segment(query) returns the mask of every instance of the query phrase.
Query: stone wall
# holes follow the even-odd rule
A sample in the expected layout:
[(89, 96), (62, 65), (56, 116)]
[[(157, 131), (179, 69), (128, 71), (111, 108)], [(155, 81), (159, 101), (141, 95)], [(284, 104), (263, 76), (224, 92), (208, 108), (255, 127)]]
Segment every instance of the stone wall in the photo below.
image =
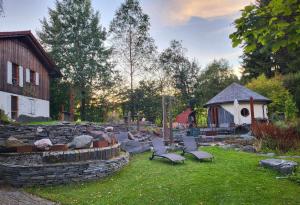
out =
[[(74, 137), (80, 135), (84, 134), (88, 134), (88, 130), (93, 130), (104, 131), (105, 125), (102, 126), (90, 124), (82, 124), (78, 125), (74, 124), (67, 125), (63, 124), (59, 124), (57, 125), (50, 125), (46, 126), (36, 125), (25, 125), (21, 126), (9, 125), (0, 125), (0, 147), (5, 145), (5, 142), (8, 137), (13, 136), (18, 139), (19, 139), (25, 143), (29, 144), (33, 144), (37, 140), (45, 138), (49, 138), (53, 144), (65, 144), (71, 142)], [(126, 130), (125, 126), (119, 125), (113, 127), (115, 132)], [(38, 127), (43, 132), (37, 132)]]
[(1, 179), (6, 183), (19, 187), (23, 186), (46, 185), (50, 185), (65, 184), (74, 182), (78, 182), (97, 179), (105, 177), (110, 175), (114, 173), (119, 170), (129, 162), (129, 155), (125, 153), (109, 160), (93, 160), (74, 162), (63, 163), (47, 164), (20, 165), (14, 164), (4, 163), (0, 164), (0, 174)]

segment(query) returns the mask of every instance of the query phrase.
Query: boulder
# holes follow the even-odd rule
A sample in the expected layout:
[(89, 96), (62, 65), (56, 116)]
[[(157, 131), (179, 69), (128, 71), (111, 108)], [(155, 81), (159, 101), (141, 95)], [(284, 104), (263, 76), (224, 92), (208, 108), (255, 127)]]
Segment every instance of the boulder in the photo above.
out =
[(16, 147), (22, 146), (26, 143), (24, 143), (20, 140), (17, 139), (17, 138), (10, 136), (12, 137), (10, 137), (6, 140), (5, 145), (7, 148)]
[(249, 152), (254, 153), (256, 152), (256, 148), (255, 150), (254, 146), (248, 145), (244, 146), (243, 146), (241, 150), (245, 152)]
[(102, 131), (92, 130), (94, 131), (89, 131), (89, 134), (95, 139), (100, 140), (104, 140), (108, 142), (109, 143), (113, 142), (112, 141), (113, 136), (110, 136), (114, 133), (106, 133)]
[(105, 132), (113, 132), (114, 131), (114, 127), (110, 126), (111, 127), (106, 127), (105, 130)]
[(93, 140), (93, 137), (89, 135), (82, 135), (74, 137), (73, 141), (70, 143), (68, 143), (68, 147), (70, 148), (81, 149), (86, 148), (90, 148)]
[(132, 154), (142, 153), (150, 150), (150, 145), (148, 143), (144, 143), (133, 140), (129, 140), (131, 141), (122, 142), (121, 147), (121, 149)]
[(37, 149), (42, 150), (49, 150), (51, 146), (52, 147), (53, 146), (52, 141), (51, 143), (50, 139), (46, 138), (48, 139), (44, 138), (46, 139), (37, 140), (39, 141), (34, 142), (34, 146), (35, 145)]
[(292, 161), (285, 160), (279, 159), (265, 159), (260, 161), (260, 165), (263, 167), (269, 168), (277, 171), (284, 175), (288, 175), (293, 173), (298, 164), (296, 162)]

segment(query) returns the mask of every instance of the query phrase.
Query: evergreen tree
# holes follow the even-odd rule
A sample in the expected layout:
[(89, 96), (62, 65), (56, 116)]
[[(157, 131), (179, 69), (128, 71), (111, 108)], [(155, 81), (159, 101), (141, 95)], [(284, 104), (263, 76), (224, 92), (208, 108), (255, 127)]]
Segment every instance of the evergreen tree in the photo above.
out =
[(92, 89), (99, 89), (110, 85), (113, 71), (109, 61), (111, 50), (104, 46), (104, 42), (106, 39), (106, 32), (99, 24), (99, 13), (92, 10), (90, 0), (64, 0), (60, 1), (56, 1), (55, 9), (49, 9), (49, 21), (46, 17), (41, 21), (42, 25), (42, 31), (38, 32), (38, 35), (45, 46), (49, 51), (51, 55), (64, 75), (63, 80), (68, 82), (73, 85), (80, 100), (80, 115), (82, 120), (85, 120), (86, 108), (86, 100), (91, 93)]

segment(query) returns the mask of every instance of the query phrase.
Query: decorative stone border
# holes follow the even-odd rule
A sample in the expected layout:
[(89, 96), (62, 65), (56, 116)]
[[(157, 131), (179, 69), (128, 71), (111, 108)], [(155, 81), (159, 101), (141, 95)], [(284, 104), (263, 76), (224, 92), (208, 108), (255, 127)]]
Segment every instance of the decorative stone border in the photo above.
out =
[(47, 164), (26, 165), (6, 164), (0, 164), (0, 169), (1, 177), (4, 182), (17, 187), (27, 186), (42, 185), (52, 185), (65, 184), (73, 182), (78, 182), (92, 180), (102, 178), (110, 175), (121, 169), (121, 168), (129, 163), (129, 153), (124, 153), (116, 157), (109, 160), (93, 160), (74, 162)]

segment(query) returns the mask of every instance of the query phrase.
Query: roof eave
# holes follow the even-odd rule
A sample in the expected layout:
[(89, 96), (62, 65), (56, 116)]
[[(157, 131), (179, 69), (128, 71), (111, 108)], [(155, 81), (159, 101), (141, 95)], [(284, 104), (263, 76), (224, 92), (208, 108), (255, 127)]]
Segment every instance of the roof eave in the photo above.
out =
[(44, 49), (33, 35), (30, 30), (28, 30), (26, 31), (5, 32), (0, 32), (0, 38), (9, 38), (24, 37), (31, 42), (31, 43), (34, 47), (36, 51), (40, 56), (43, 60), (44, 62), (47, 66), (45, 67), (48, 67), (49, 76), (53, 77), (54, 78), (58, 78), (63, 76), (62, 74), (53, 61), (49, 55)]
[[(224, 102), (208, 103), (207, 103), (202, 107), (206, 108), (212, 106), (225, 104), (234, 103), (234, 101), (224, 101)], [(268, 104), (272, 103), (272, 100), (268, 99), (264, 100), (255, 100), (254, 98), (254, 102), (257, 103), (261, 103)], [(250, 103), (250, 100), (240, 100), (237, 102), (242, 103)]]

